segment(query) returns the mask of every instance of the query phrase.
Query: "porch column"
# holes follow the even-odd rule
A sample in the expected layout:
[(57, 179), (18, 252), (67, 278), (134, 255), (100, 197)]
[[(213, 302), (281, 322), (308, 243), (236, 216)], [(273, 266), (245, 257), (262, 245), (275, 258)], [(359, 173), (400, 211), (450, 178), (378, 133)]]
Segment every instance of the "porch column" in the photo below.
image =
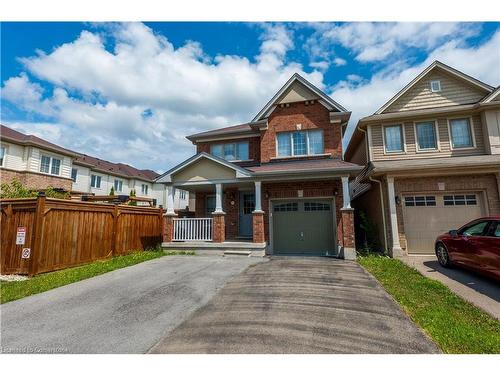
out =
[(255, 181), (255, 209), (252, 213), (253, 225), (253, 243), (266, 243), (265, 237), (264, 228), (264, 211), (262, 210), (261, 195), (261, 181)]
[(213, 242), (218, 243), (223, 243), (225, 240), (225, 213), (222, 206), (222, 194), (223, 196), (222, 184), (218, 183), (216, 186), (216, 207), (214, 212), (212, 213), (213, 217)]
[(175, 190), (173, 186), (171, 185), (166, 185), (165, 193), (165, 197), (166, 213), (170, 215), (175, 214), (174, 207), (174, 198)]
[(394, 184), (394, 177), (387, 177), (387, 183), (389, 206), (390, 216), (392, 240), (391, 252), (391, 256), (394, 257), (403, 256), (404, 254), (400, 244), (398, 227), (398, 223), (396, 207), (396, 202)]
[(166, 211), (163, 217), (162, 240), (165, 243), (169, 243), (173, 241), (174, 233), (174, 219), (177, 215), (174, 210), (174, 204), (173, 198), (174, 190), (173, 186), (169, 185), (165, 185), (164, 199), (166, 207)]
[(351, 203), (349, 187), (349, 177), (347, 176), (342, 176), (341, 178), (342, 182), (343, 200), (343, 209), (347, 209), (351, 208), (350, 202)]

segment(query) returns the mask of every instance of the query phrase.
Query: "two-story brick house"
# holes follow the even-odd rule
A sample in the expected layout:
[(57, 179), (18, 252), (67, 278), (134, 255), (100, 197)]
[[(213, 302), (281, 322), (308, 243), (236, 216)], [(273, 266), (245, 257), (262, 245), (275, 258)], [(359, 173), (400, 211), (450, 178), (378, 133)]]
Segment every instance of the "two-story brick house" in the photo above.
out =
[[(349, 177), (355, 175), (362, 167), (342, 159), (342, 136), (351, 113), (296, 73), (249, 123), (229, 127), (192, 135), (187, 137), (197, 147), (197, 154), (163, 174), (156, 181), (167, 185), (167, 211), (163, 247), (172, 248), (186, 247), (200, 249), (238, 249), (250, 252), (273, 254), (294, 254), (339, 255), (349, 259), (355, 256), (353, 213), (350, 203), (348, 184)], [(196, 219), (176, 219), (172, 210), (172, 197), (176, 188), (181, 188), (196, 194)]]
[(436, 61), (427, 68), (371, 116), (363, 118), (359, 121), (345, 153), (346, 160), (367, 166), (351, 184), (353, 206), (365, 211), (378, 228), (380, 244), (395, 256), (407, 254), (434, 253), (434, 241), (438, 235), (452, 229), (456, 229), (471, 220), (483, 216), (500, 214), (500, 88), (495, 88), (446, 65)]

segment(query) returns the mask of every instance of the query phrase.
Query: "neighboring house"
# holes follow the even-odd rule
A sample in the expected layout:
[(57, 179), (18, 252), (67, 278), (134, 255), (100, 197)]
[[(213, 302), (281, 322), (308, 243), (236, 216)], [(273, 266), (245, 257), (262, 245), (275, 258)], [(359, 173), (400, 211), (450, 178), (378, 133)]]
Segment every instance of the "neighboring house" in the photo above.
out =
[(367, 166), (351, 184), (354, 207), (367, 212), (368, 216), (378, 227), (380, 243), (394, 255), (434, 253), (434, 241), (438, 234), (457, 228), (469, 221), (483, 215), (500, 215), (500, 88), (496, 89), (440, 62), (436, 61), (427, 68), (371, 116), (363, 118), (359, 121), (345, 154), (346, 160)]
[[(1, 124), (0, 132), (1, 138), (0, 160), (1, 182), (9, 182), (16, 178), (22, 183), (32, 189), (44, 189), (50, 186), (70, 192), (74, 195), (79, 195), (91, 193), (95, 195), (108, 195), (113, 186), (116, 195), (129, 195), (131, 190), (135, 190), (137, 196), (156, 199), (157, 205), (164, 205), (165, 189), (163, 184), (153, 182), (160, 175), (150, 170), (141, 170), (122, 163), (113, 163), (86, 155), (80, 154), (53, 144), (33, 135), (26, 135)], [(184, 210), (190, 204), (188, 191), (178, 190), (175, 195), (174, 206), (176, 210)], [(190, 206), (194, 209), (193, 202)]]
[(46, 141), (36, 136), (24, 134), (0, 124), (0, 178), (2, 183), (18, 179), (22, 184), (34, 189), (44, 189), (50, 186), (68, 191), (72, 189), (71, 171), (73, 159), (77, 157), (76, 153)]
[[(167, 185), (167, 213), (163, 247), (174, 248), (187, 247), (194, 249), (211, 248), (210, 240), (220, 249), (236, 249), (274, 254), (338, 255), (353, 259), (355, 255), (353, 211), (350, 205), (348, 178), (358, 173), (363, 167), (342, 160), (342, 136), (350, 116), (348, 111), (299, 75), (295, 74), (249, 123), (196, 134), (186, 137), (197, 146), (197, 154), (160, 176), (156, 181)], [(171, 204), (173, 193), (178, 187), (196, 193), (196, 218), (179, 220), (175, 218)], [(190, 241), (185, 243), (175, 241)]]

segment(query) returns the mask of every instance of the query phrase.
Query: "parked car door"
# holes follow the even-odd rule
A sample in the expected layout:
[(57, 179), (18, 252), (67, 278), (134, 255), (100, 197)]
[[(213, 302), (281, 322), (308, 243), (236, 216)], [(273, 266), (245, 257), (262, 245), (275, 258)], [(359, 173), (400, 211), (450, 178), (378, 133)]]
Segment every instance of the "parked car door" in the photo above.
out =
[(500, 280), (500, 220), (492, 220), (489, 227), (488, 231), (484, 237), (479, 240), (479, 246), (482, 259), (484, 263), (484, 269), (485, 271)]
[(471, 223), (461, 228), (458, 232), (458, 236), (454, 238), (450, 241), (450, 246), (452, 253), (453, 261), (457, 263), (461, 263), (471, 267), (477, 268), (481, 267), (480, 255), (477, 250), (478, 243), (482, 238), (488, 228), (489, 220), (479, 220)]

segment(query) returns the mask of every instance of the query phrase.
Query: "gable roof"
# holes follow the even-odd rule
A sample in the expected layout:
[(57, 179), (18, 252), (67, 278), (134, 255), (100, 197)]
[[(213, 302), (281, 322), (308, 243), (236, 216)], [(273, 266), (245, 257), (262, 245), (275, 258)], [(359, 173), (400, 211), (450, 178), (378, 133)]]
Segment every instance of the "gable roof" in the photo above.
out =
[(393, 97), (375, 112), (375, 114), (381, 114), (389, 107), (393, 104), (407, 92), (413, 87), (425, 76), (430, 72), (436, 68), (441, 69), (445, 71), (455, 77), (462, 80), (467, 82), (472, 85), (488, 93), (490, 93), (495, 88), (472, 77), (441, 62), (436, 60), (424, 70)]
[(480, 101), (482, 102), (480, 103), (489, 103), (498, 99), (499, 101), (500, 99), (500, 87), (499, 85), (496, 89)]
[(43, 149), (69, 156), (77, 156), (77, 153), (65, 148), (61, 147), (36, 136), (32, 135), (25, 134), (8, 127), (4, 125), (0, 124), (0, 139), (14, 143), (24, 145), (29, 145), (36, 146)]
[(320, 102), (331, 110), (335, 110), (339, 112), (348, 112), (345, 108), (336, 102), (330, 97), (325, 93), (301, 76), (296, 72), (282, 87), (269, 101), (259, 112), (253, 119), (250, 123), (254, 123), (264, 119), (270, 114), (268, 113), (275, 104), (281, 97), (295, 82), (299, 82), (316, 95), (320, 98)]
[(232, 169), (236, 171), (236, 177), (247, 177), (251, 176), (251, 172), (248, 170), (226, 160), (204, 152), (200, 153), (196, 154), (159, 176), (155, 180), (155, 182), (171, 182), (171, 176), (176, 173), (177, 173), (186, 168), (190, 165), (194, 163), (203, 158), (210, 160), (223, 166)]

